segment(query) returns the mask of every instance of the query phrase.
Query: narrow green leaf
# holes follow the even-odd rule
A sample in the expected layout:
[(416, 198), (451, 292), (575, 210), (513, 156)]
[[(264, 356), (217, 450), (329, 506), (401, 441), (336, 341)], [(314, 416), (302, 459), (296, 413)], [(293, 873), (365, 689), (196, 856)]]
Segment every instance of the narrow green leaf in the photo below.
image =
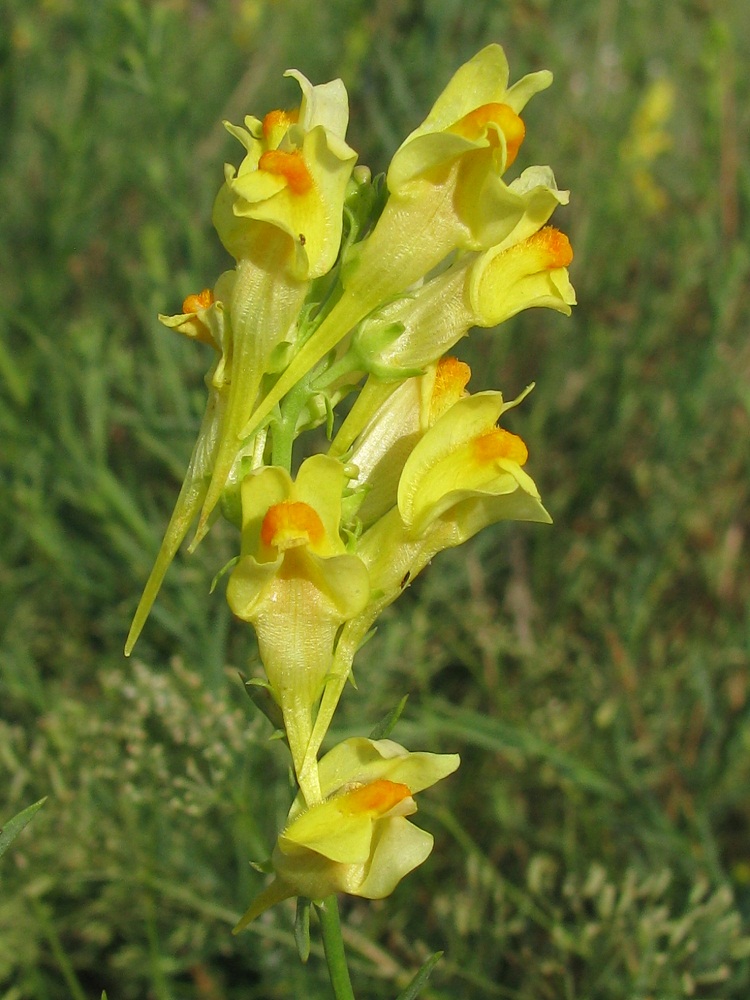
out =
[(422, 988), (427, 982), (433, 970), (442, 957), (444, 952), (440, 951), (435, 953), (427, 960), (416, 974), (405, 990), (398, 996), (397, 1000), (415, 1000)]
[(29, 822), (45, 802), (47, 797), (45, 797), (25, 809), (12, 818), (4, 827), (0, 828), (0, 857), (4, 854), (10, 844)]
[(391, 712), (378, 723), (374, 727), (370, 734), (370, 739), (376, 740), (388, 738), (396, 725), (404, 710), (409, 697), (407, 693), (399, 702)]
[(519, 750), (529, 757), (545, 760), (559, 773), (581, 788), (616, 801), (622, 797), (622, 791), (613, 782), (586, 763), (526, 729), (441, 701), (434, 701), (434, 716), (425, 715), (426, 727), (444, 735), (452, 735), (472, 745), (499, 752), (509, 747)]

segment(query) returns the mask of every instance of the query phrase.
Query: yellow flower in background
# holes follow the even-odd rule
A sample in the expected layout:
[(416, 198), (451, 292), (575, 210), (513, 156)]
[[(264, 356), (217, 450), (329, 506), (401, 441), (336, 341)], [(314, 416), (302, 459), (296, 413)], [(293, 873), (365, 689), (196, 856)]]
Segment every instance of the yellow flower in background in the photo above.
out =
[(261, 120), (247, 115), (244, 128), (225, 123), (228, 130), (246, 148), (246, 156), (236, 171), (229, 165), (225, 170), (225, 181), (214, 207), (214, 223), (225, 247), (235, 258), (254, 257), (262, 259), (272, 238), (265, 223), (283, 233), (289, 257), (288, 267), (295, 277), (305, 280), (327, 273), (335, 261), (340, 246), (344, 195), (357, 155), (345, 142), (348, 119), (348, 97), (341, 79), (315, 87), (297, 70), (289, 70), (285, 75), (293, 77), (300, 85), (303, 95), (299, 109), (292, 111), (273, 110)]
[(301, 795), (296, 798), (272, 856), (275, 881), (259, 895), (234, 929), (240, 931), (265, 910), (285, 898), (298, 895), (317, 901), (337, 891), (375, 900), (391, 894), (400, 880), (428, 857), (433, 845), (433, 837), (407, 820), (417, 809), (413, 796), (453, 773), (459, 765), (459, 755), (410, 752), (393, 741), (352, 738), (337, 745), (319, 761), (321, 801), (308, 808)]
[(672, 116), (676, 97), (676, 89), (673, 83), (665, 78), (658, 78), (648, 87), (633, 116), (628, 134), (620, 149), (620, 157), (631, 178), (632, 187), (648, 214), (660, 214), (667, 206), (667, 194), (654, 178), (653, 169), (656, 160), (673, 146), (673, 138), (668, 127)]
[[(370, 595), (368, 571), (358, 556), (347, 553), (340, 536), (341, 498), (348, 479), (344, 466), (335, 459), (318, 454), (304, 461), (294, 481), (284, 469), (268, 466), (248, 475), (242, 482), (242, 551), (227, 585), (227, 600), (234, 615), (253, 624), (257, 635), (260, 653), (272, 695), (281, 709), (295, 767), (301, 784), (307, 779), (301, 772), (313, 723), (313, 712), (332, 664), (336, 634), (341, 625), (364, 610)], [(314, 786), (303, 785), (307, 794), (316, 795)]]

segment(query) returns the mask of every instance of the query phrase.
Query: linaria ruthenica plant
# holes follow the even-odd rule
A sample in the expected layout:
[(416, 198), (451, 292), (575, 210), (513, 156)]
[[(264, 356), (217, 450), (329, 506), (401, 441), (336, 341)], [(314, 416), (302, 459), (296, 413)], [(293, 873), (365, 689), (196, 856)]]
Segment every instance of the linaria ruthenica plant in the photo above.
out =
[[(351, 997), (334, 897), (339, 892), (375, 899), (384, 897), (431, 852), (432, 837), (411, 822), (417, 794), (457, 769), (458, 755), (410, 751), (387, 739), (350, 738), (318, 757), (357, 651), (379, 615), (441, 550), (459, 545), (485, 526), (504, 520), (551, 521), (526, 466), (526, 443), (502, 426), (505, 412), (523, 401), (529, 389), (508, 403), (499, 391), (467, 392), (471, 370), (449, 353), (473, 326), (492, 327), (534, 305), (568, 313), (575, 300), (567, 269), (573, 255), (567, 237), (547, 223), (555, 208), (568, 200), (547, 166), (528, 166), (509, 181), (504, 177), (519, 155), (526, 130), (521, 115), (528, 100), (551, 83), (550, 72), (535, 72), (509, 87), (507, 59), (499, 45), (489, 45), (459, 68), (424, 120), (398, 148), (384, 177), (373, 178), (346, 141), (349, 102), (341, 80), (315, 86), (295, 69), (287, 73), (301, 88), (300, 106), (226, 126), (245, 152), (238, 168), (228, 166), (212, 214), (219, 238), (235, 262), (213, 286), (188, 297), (178, 315), (159, 317), (166, 326), (207, 345), (212, 354), (205, 414), (176, 506), (126, 641), (131, 652), (174, 554), (195, 522), (192, 551), (220, 516), (239, 530), (239, 552), (225, 569), (227, 601), (236, 618), (253, 625), (266, 678), (254, 696), (287, 740), (298, 791), (267, 867), (274, 878), (250, 905), (237, 930), (279, 901), (291, 897), (317, 902), (335, 994)], [(326, 431), (324, 451), (295, 462), (295, 441), (318, 426)]]

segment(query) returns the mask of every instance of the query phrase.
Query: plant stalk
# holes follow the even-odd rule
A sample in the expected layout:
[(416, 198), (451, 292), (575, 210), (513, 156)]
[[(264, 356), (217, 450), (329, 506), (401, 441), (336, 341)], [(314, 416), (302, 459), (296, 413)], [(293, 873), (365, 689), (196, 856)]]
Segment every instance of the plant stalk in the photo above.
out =
[(355, 1000), (350, 978), (344, 947), (341, 929), (340, 917), (336, 895), (334, 894), (315, 905), (321, 925), (324, 949), (335, 1000)]

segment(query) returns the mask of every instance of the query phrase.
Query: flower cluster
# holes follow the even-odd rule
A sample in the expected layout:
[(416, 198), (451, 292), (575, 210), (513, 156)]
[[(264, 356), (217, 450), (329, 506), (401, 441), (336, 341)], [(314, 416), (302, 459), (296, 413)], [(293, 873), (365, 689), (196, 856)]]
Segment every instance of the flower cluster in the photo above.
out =
[[(239, 554), (228, 569), (227, 598), (234, 616), (253, 625), (267, 679), (266, 692), (289, 745), (299, 792), (273, 853), (274, 882), (254, 902), (241, 925), (283, 898), (296, 895), (317, 899), (338, 890), (374, 899), (385, 895), (431, 851), (431, 838), (405, 819), (417, 809), (412, 796), (455, 770), (457, 756), (410, 752), (387, 740), (350, 739), (317, 758), (358, 649), (378, 616), (439, 551), (462, 543), (485, 526), (503, 520), (550, 521), (526, 466), (525, 442), (502, 426), (502, 416), (527, 394), (507, 403), (499, 391), (468, 393), (469, 367), (449, 353), (472, 327), (493, 327), (526, 308), (542, 306), (568, 314), (576, 299), (566, 271), (572, 257), (569, 241), (547, 221), (567, 198), (548, 167), (530, 166), (508, 182), (503, 177), (518, 155), (526, 131), (521, 114), (529, 98), (552, 82), (549, 72), (532, 73), (509, 88), (507, 63), (502, 48), (491, 44), (458, 70), (422, 124), (397, 149), (385, 178), (373, 179), (347, 144), (348, 99), (341, 80), (314, 87), (298, 71), (289, 72), (303, 91), (300, 107), (226, 126), (246, 150), (239, 168), (228, 167), (214, 209), (214, 226), (235, 263), (211, 288), (186, 298), (180, 315), (159, 317), (166, 326), (208, 345), (214, 351), (205, 415), (177, 504), (128, 636), (128, 653), (139, 635), (173, 555), (197, 520), (193, 549), (221, 514), (240, 531)], [(303, 432), (323, 426), (327, 433), (326, 449), (294, 467), (294, 444)], [(346, 396), (354, 399), (343, 421), (335, 409)]]

